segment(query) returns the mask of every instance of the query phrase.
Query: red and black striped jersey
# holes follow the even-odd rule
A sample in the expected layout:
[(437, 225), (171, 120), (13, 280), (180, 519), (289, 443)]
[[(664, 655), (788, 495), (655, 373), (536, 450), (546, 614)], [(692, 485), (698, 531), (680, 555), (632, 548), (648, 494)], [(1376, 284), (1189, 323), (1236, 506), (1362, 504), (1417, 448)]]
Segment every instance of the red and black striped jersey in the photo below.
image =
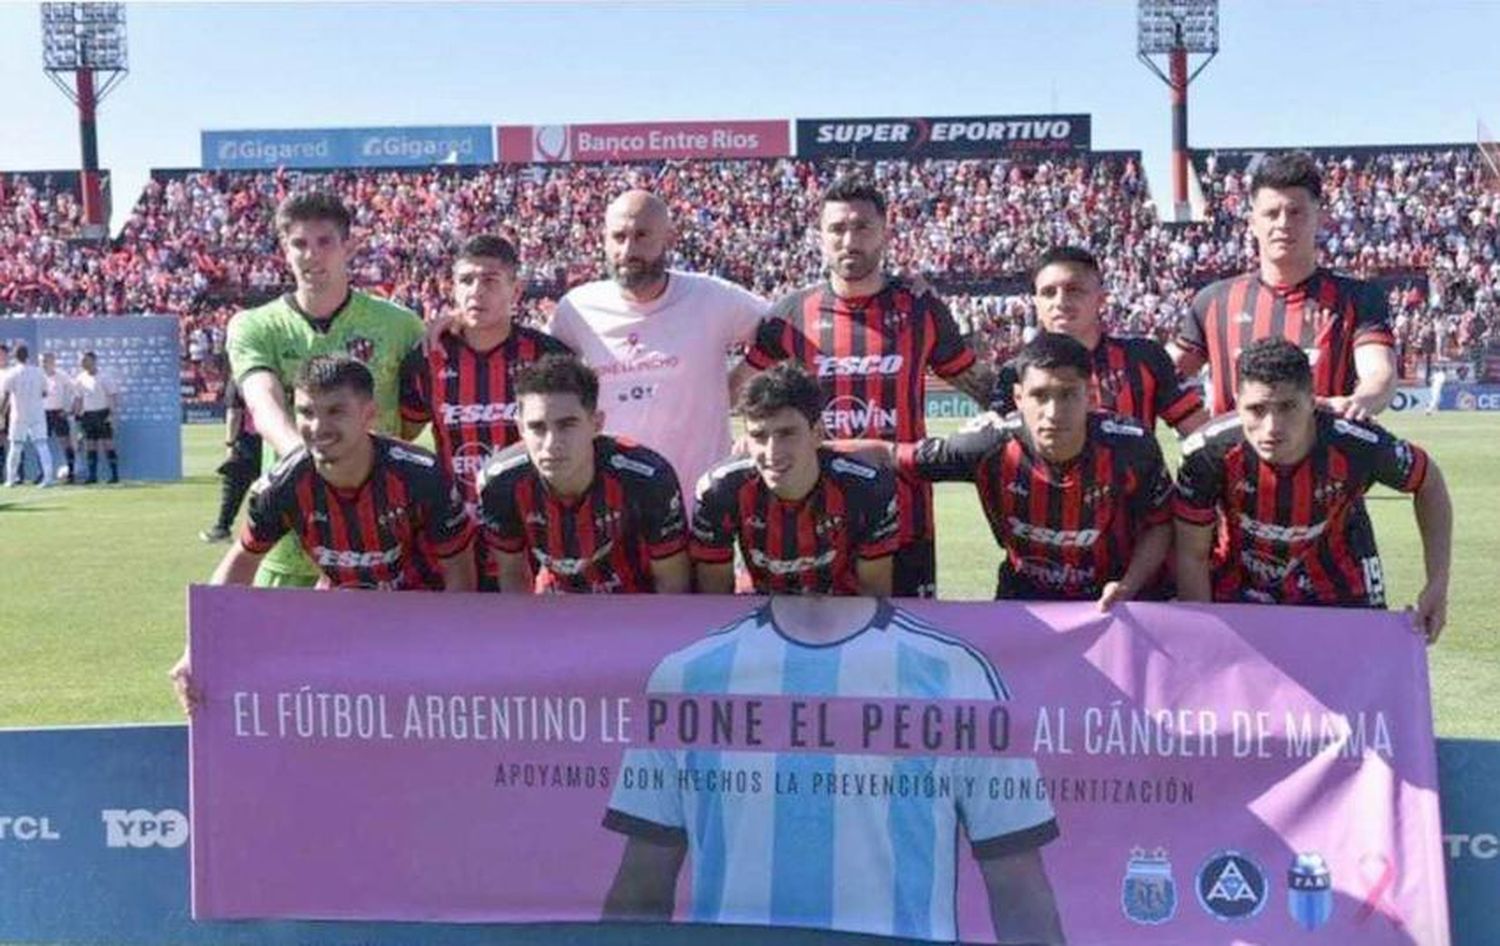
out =
[(1007, 554), (999, 572), (997, 597), (1054, 600), (1096, 599), (1106, 584), (1125, 575), (1139, 537), (1147, 527), (1170, 522), (1173, 486), (1155, 437), (1135, 421), (1101, 412), (1090, 412), (1084, 450), (1068, 464), (1054, 465), (1040, 458), (1019, 418), (898, 447), (897, 465), (929, 481), (973, 481), (995, 538)]
[[(952, 378), (969, 369), (977, 360), (946, 305), (930, 293), (918, 295), (900, 278), (891, 278), (879, 293), (868, 297), (841, 299), (827, 282), (800, 290), (778, 301), (761, 325), (746, 361), (759, 370), (788, 359), (798, 363), (819, 381), (826, 398), (822, 421), (829, 437), (844, 439), (878, 439), (893, 442), (913, 442), (925, 436), (926, 371), (930, 367), (939, 377)], [(902, 479), (898, 483), (903, 543), (933, 537), (931, 486)]]
[(1376, 481), (1408, 494), (1421, 488), (1430, 461), (1422, 450), (1375, 425), (1351, 421), (1324, 411), (1315, 412), (1316, 439), (1307, 457), (1288, 469), (1262, 460), (1247, 440), (1238, 417), (1223, 417), (1184, 440), (1175, 507), (1177, 517), (1193, 524), (1218, 528), (1211, 562), (1215, 601), (1382, 607), (1386, 603), (1383, 573), (1363, 496)]
[(856, 561), (886, 558), (898, 549), (899, 523), (895, 475), (824, 448), (819, 449), (820, 476), (809, 494), (796, 502), (780, 500), (764, 483), (751, 459), (728, 460), (706, 473), (697, 485), (697, 503), (692, 520), (690, 548), (694, 562), (731, 563), (737, 541), (757, 593), (860, 595)]
[[(1201, 396), (1195, 389), (1182, 385), (1169, 355), (1161, 344), (1149, 338), (1102, 335), (1092, 352), (1092, 374), (1090, 380), (1090, 398), (1092, 408), (1136, 420), (1149, 431), (1154, 431), (1158, 417), (1174, 428), (1204, 405)], [(1013, 389), (1019, 379), (1012, 360), (999, 369), (989, 409), (1007, 416), (1016, 409)]]
[(456, 482), (460, 484), (470, 502), (477, 501), (477, 477), (491, 455), (519, 440), (517, 406), (514, 390), (515, 375), (522, 368), (549, 353), (572, 354), (571, 349), (553, 337), (523, 326), (514, 326), (506, 340), (488, 351), (477, 351), (454, 333), (446, 333), (427, 350), (413, 349), (402, 362), (400, 380), (400, 407), (402, 419), (413, 423), (432, 423), (436, 451)]
[(366, 483), (349, 491), (329, 484), (317, 471), (312, 456), (304, 447), (287, 455), (252, 487), (247, 518), (239, 540), (246, 550), (264, 555), (288, 532), (296, 534), (303, 549), (335, 588), (425, 589), (442, 590), (445, 584), (438, 560), (462, 553), (473, 539), (475, 527), (466, 511), (459, 491), (429, 451), (373, 434), (374, 464)]
[(1241, 349), (1253, 341), (1269, 337), (1284, 337), (1306, 351), (1312, 363), (1315, 395), (1323, 397), (1345, 396), (1353, 392), (1357, 381), (1353, 353), (1356, 347), (1367, 344), (1395, 345), (1385, 292), (1374, 284), (1320, 269), (1302, 283), (1281, 288), (1264, 283), (1256, 272), (1215, 282), (1197, 293), (1190, 314), (1181, 321), (1174, 342), (1178, 347), (1207, 358), (1212, 378), (1211, 413), (1224, 413), (1234, 408), (1237, 379), (1234, 364)]
[(677, 476), (668, 462), (654, 451), (624, 439), (602, 435), (594, 438), (595, 464), (594, 480), (582, 495), (568, 500), (551, 493), (522, 444), (515, 444), (492, 458), (483, 471), (480, 489), (480, 509), (486, 541), (497, 550), (511, 554), (528, 553), (535, 571), (535, 593), (647, 593), (655, 591), (650, 562), (684, 552), (688, 544), (685, 513)]

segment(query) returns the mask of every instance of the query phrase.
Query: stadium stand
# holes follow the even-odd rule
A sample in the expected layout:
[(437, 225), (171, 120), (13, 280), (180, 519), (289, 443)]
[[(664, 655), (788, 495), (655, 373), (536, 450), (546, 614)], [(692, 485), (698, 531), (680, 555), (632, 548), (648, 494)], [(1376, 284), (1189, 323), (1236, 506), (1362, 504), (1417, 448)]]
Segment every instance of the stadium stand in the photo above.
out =
[[(0, 175), (0, 310), (77, 316), (159, 311), (182, 317), (183, 393), (208, 401), (219, 394), (223, 327), (234, 310), (282, 291), (286, 282), (270, 222), (276, 201), (297, 188), (331, 188), (356, 209), (361, 248), (354, 265), (356, 282), (420, 312), (438, 310), (447, 294), (447, 254), (463, 235), (482, 231), (504, 232), (516, 239), (530, 278), (521, 319), (538, 323), (566, 288), (602, 275), (595, 227), (609, 198), (628, 186), (648, 186), (668, 200), (679, 223), (679, 265), (723, 276), (770, 296), (816, 278), (821, 266), (811, 222), (822, 186), (849, 164), (785, 159), (604, 165), (515, 165), (434, 169), (243, 172), (168, 170), (154, 172), (117, 239), (102, 245), (80, 242), (76, 175), (36, 172)], [(1203, 222), (1181, 226), (1161, 221), (1136, 152), (1105, 152), (1030, 162), (1013, 159), (889, 161), (860, 164), (890, 197), (894, 223), (892, 256), (902, 268), (920, 270), (949, 296), (959, 321), (980, 349), (1000, 360), (1017, 347), (1031, 316), (1024, 273), (1029, 260), (1050, 244), (1069, 242), (1092, 246), (1104, 261), (1110, 298), (1105, 316), (1115, 332), (1167, 337), (1199, 286), (1254, 265), (1254, 248), (1244, 221), (1251, 162), (1270, 148), (1195, 152), (1206, 205)], [(1325, 256), (1334, 266), (1387, 285), (1407, 373), (1418, 371), (1421, 356), (1469, 360), (1500, 344), (1494, 287), (1500, 195), (1482, 186), (1483, 158), (1473, 145), (1312, 149), (1325, 171), (1330, 225), (1324, 230)]]

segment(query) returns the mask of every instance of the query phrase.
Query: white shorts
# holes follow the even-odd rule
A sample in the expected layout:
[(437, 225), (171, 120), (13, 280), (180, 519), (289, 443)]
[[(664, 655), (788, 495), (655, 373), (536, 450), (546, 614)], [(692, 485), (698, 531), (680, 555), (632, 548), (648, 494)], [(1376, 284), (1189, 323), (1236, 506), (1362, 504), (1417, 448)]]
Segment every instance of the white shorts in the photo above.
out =
[(46, 442), (48, 438), (45, 420), (41, 422), (23, 427), (12, 427), (9, 431), (7, 436), (10, 443), (19, 444), (29, 440), (36, 442)]

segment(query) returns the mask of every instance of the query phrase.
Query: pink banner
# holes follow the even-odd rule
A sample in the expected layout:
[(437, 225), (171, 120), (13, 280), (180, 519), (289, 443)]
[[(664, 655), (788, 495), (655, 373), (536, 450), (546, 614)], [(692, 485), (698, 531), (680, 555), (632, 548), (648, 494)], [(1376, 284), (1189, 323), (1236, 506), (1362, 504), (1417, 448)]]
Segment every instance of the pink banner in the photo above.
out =
[(1448, 938), (1425, 651), (1400, 615), (1349, 610), (1131, 605), (1100, 616), (1091, 606), (727, 598), (522, 597), (192, 589), (190, 601), (193, 670), (208, 699), (192, 719), (193, 908), (195, 917), (529, 922), (634, 917), (825, 928), (938, 940), (1180, 944), (1313, 942), (1442, 946)]
[(498, 159), (505, 163), (617, 162), (677, 159), (772, 158), (790, 155), (790, 124), (787, 120), (715, 121), (585, 124), (541, 126), (498, 126), (496, 130)]

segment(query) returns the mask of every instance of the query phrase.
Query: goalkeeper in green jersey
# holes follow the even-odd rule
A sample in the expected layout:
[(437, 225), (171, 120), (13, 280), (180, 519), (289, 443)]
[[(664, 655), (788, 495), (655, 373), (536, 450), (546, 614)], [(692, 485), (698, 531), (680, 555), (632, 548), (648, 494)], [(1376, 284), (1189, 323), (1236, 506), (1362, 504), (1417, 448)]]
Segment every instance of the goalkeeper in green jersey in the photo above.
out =
[[(275, 457), (283, 456), (302, 445), (289, 411), (291, 383), (304, 362), (317, 355), (346, 354), (364, 363), (374, 377), (378, 432), (399, 436), (399, 369), (404, 356), (422, 340), (422, 323), (418, 316), (402, 307), (350, 288), (349, 265), (356, 249), (349, 210), (332, 194), (312, 192), (290, 196), (279, 205), (274, 219), (280, 247), (295, 281), (295, 290), (261, 306), (237, 313), (228, 325), (227, 348), (232, 373), (256, 425)], [(262, 586), (313, 586), (320, 574), (289, 535), (263, 559), (254, 584)], [(267, 468), (276, 461), (268, 455)]]

